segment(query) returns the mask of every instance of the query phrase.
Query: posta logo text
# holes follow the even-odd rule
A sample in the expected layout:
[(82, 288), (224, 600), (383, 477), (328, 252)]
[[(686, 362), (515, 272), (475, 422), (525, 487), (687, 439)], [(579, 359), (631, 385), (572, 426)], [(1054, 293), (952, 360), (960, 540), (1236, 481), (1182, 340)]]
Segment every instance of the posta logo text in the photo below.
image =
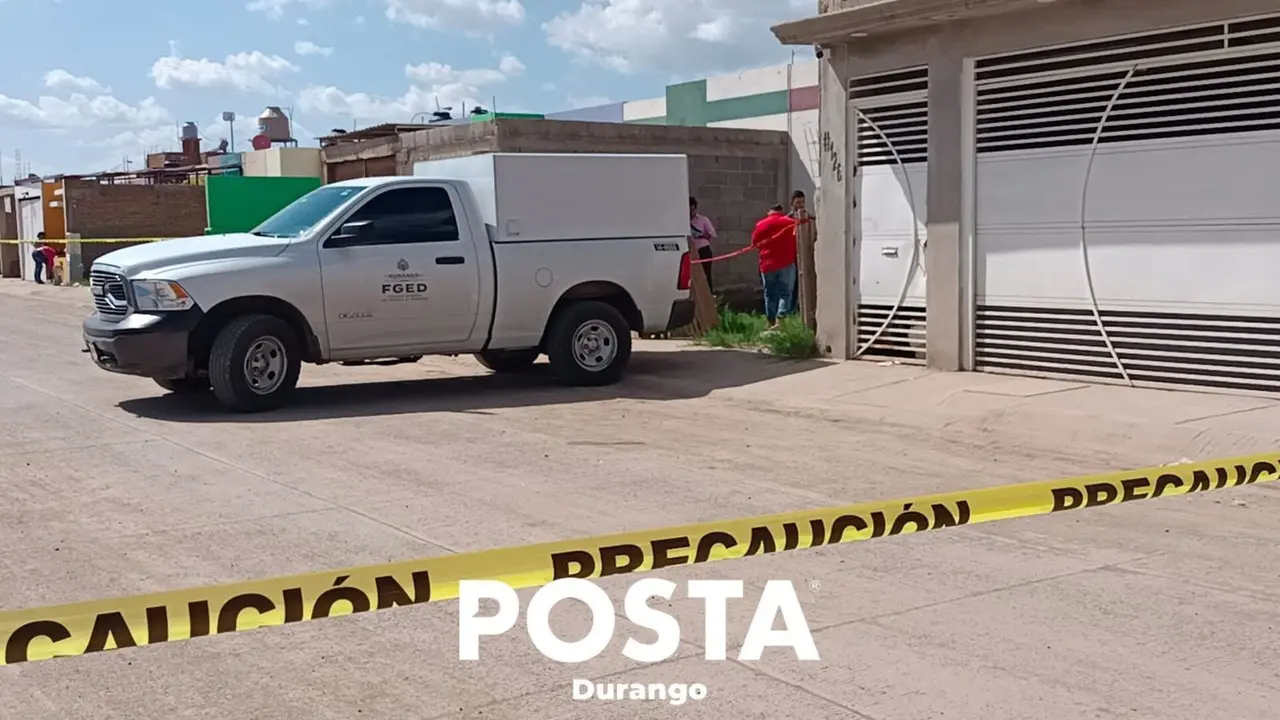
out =
[[(544, 657), (562, 663), (582, 663), (598, 657), (612, 641), (616, 627), (616, 608), (605, 590), (595, 583), (579, 578), (564, 578), (541, 587), (531, 598), (525, 613), (528, 638)], [(785, 580), (767, 581), (736, 659), (748, 661), (759, 660), (767, 647), (791, 647), (798, 660), (819, 660), (819, 655), (793, 584)], [(480, 660), (480, 637), (504, 635), (516, 626), (521, 604), (515, 589), (500, 581), (472, 580), (459, 583), (459, 660)], [(681, 629), (676, 617), (648, 605), (650, 598), (671, 599), (677, 589), (676, 583), (658, 578), (643, 578), (632, 584), (625, 595), (623, 612), (630, 621), (657, 634), (657, 639), (647, 644), (629, 636), (621, 653), (633, 661), (648, 663), (664, 661), (674, 655), (680, 645)], [(703, 600), (706, 660), (725, 660), (727, 655), (727, 613), (729, 600), (744, 598), (744, 583), (739, 580), (690, 580), (686, 596)], [(591, 630), (581, 640), (564, 641), (550, 628), (550, 611), (564, 600), (575, 600), (588, 606), (592, 616)], [(481, 617), (481, 601), (495, 601), (497, 613)], [(780, 615), (783, 627), (775, 631), (775, 622)]]

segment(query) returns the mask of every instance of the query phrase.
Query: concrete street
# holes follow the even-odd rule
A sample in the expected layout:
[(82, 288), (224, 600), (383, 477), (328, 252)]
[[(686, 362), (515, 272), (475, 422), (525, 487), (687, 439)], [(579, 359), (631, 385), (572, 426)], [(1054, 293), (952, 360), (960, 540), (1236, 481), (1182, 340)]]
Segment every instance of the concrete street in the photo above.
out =
[[(296, 407), (261, 416), (235, 416), (163, 395), (153, 382), (99, 372), (81, 350), (79, 322), (91, 307), (87, 291), (0, 280), (0, 609), (14, 609), (590, 535), (1280, 449), (1280, 401), (1145, 390), (861, 363), (802, 362), (640, 341), (629, 380), (617, 387), (585, 390), (490, 376), (469, 358), (429, 358), (416, 365), (381, 368), (305, 367)], [(621, 655), (630, 624), (622, 618), (611, 649), (582, 667), (561, 666), (541, 658), (522, 632), (483, 641), (479, 663), (457, 661), (457, 604), (447, 602), (151, 647), (0, 668), (0, 716), (30, 720), (222, 718), (848, 718), (880, 720), (1275, 719), (1280, 700), (1280, 486), (1268, 485), (662, 572), (678, 584), (691, 577), (746, 579), (747, 599), (730, 607), (729, 648), (740, 644), (765, 579), (795, 580), (823, 660), (806, 664), (773, 650), (757, 663), (704, 662), (701, 607), (682, 597), (671, 604), (684, 629), (684, 648), (666, 663), (640, 667)], [(614, 682), (704, 683), (710, 697), (678, 707), (656, 703), (571, 701), (572, 678)], [(554, 618), (563, 638), (585, 634), (587, 613), (563, 607)], [(604, 582), (617, 601), (634, 577)]]

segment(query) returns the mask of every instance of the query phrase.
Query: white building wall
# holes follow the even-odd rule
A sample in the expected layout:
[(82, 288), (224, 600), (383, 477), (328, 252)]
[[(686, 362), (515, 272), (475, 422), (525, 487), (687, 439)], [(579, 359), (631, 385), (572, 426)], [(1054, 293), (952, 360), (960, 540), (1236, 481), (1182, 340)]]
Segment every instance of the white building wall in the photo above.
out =
[(666, 101), (665, 97), (633, 101), (623, 103), (623, 118), (625, 122), (665, 116), (666, 112)]

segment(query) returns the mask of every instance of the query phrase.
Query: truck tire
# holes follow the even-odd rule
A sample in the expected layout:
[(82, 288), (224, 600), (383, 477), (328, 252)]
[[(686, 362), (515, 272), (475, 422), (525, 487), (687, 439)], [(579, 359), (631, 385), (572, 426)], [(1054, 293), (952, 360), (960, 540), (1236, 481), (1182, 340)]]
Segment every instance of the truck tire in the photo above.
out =
[(602, 386), (619, 382), (626, 368), (631, 354), (631, 338), (629, 325), (620, 312), (611, 305), (597, 301), (581, 301), (562, 308), (552, 320), (546, 344), (546, 350), (554, 374), (562, 381), (575, 386)]
[(496, 373), (516, 373), (528, 371), (535, 362), (540, 353), (536, 348), (521, 350), (487, 350), (475, 354), (476, 360), (484, 367)]
[(186, 377), (175, 379), (157, 378), (153, 379), (160, 387), (171, 393), (181, 395), (192, 395), (206, 393), (210, 388), (210, 382), (207, 378), (197, 377)]
[(209, 378), (215, 396), (227, 408), (240, 412), (258, 412), (277, 408), (283, 405), (296, 387), (300, 371), (301, 353), (296, 333), (289, 324), (274, 315), (251, 314), (234, 318), (220, 331), (214, 341), (209, 359)]

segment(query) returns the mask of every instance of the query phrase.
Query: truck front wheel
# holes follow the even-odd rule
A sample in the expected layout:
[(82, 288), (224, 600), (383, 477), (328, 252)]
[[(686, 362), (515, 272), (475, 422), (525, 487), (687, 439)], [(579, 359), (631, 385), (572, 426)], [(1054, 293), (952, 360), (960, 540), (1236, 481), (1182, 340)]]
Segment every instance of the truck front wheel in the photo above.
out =
[(524, 350), (488, 350), (474, 354), (477, 361), (486, 368), (496, 373), (514, 373), (526, 371), (532, 367), (540, 353), (537, 349), (526, 349)]
[(581, 301), (565, 307), (554, 317), (547, 340), (546, 349), (553, 372), (563, 381), (577, 386), (599, 386), (613, 384), (620, 380), (629, 361), (631, 350), (630, 328), (626, 320), (619, 311), (609, 304), (597, 301)]
[(215, 395), (224, 406), (239, 412), (256, 412), (278, 408), (284, 404), (296, 386), (300, 371), (301, 353), (296, 333), (289, 324), (274, 315), (252, 314), (234, 318), (219, 332), (214, 341), (209, 358), (209, 378)]

